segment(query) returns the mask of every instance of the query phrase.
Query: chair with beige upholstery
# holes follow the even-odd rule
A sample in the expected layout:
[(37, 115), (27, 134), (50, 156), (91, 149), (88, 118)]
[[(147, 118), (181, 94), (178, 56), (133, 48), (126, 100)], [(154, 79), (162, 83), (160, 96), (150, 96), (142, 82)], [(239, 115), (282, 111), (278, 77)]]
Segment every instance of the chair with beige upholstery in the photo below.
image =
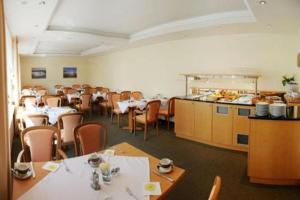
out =
[[(31, 161), (36, 162), (42, 162), (54, 160), (53, 153), (54, 148), (55, 150), (55, 159), (66, 158), (68, 157), (65, 154), (61, 149), (61, 139), (60, 132), (57, 128), (50, 126), (35, 126), (24, 129), (21, 133), (22, 151), (18, 154), (17, 162), (20, 162), (22, 160), (27, 162), (31, 160)], [(52, 147), (56, 144), (55, 148)], [(25, 155), (29, 155), (29, 158)]]
[(44, 114), (31, 114), (29, 115), (24, 115), (20, 120), (20, 129), (21, 131), (25, 129), (26, 128), (36, 126), (44, 126), (48, 125), (49, 118), (48, 115)]
[(102, 102), (100, 102), (100, 107), (102, 107), (104, 111), (105, 115), (106, 118), (109, 111), (111, 111), (112, 107), (112, 95), (117, 93), (115, 92), (109, 92), (105, 95), (108, 97), (106, 97), (107, 99)]
[(131, 93), (131, 97), (135, 100), (139, 101), (139, 100), (143, 99), (143, 95), (142, 92), (138, 91), (135, 91)]
[(70, 87), (64, 87), (63, 89), (63, 93), (66, 94), (67, 94), (70, 89), (73, 89)]
[(46, 105), (50, 107), (61, 107), (61, 98), (57, 96), (49, 96), (45, 97), (45, 105)]
[(34, 87), (36, 91), (39, 90), (45, 89), (44, 86), (41, 85), (38, 85), (34, 86)]
[(47, 95), (48, 91), (45, 89), (39, 89), (38, 91), (37, 89), (37, 94), (41, 96)]
[(168, 107), (166, 108), (161, 108), (159, 111), (159, 115), (165, 117), (165, 118), (167, 122), (167, 127), (169, 131), (170, 127), (170, 117), (173, 117), (175, 114), (175, 97), (173, 97), (168, 100)]
[(25, 88), (23, 90), (22, 88), (21, 94), (26, 96), (30, 96), (32, 94), (32, 90), (28, 88), (29, 89)]
[(75, 113), (69, 113), (63, 114), (58, 117), (58, 128), (61, 132), (62, 147), (63, 146), (71, 144), (74, 144), (75, 140), (74, 139), (74, 131), (75, 127), (83, 123), (83, 113), (81, 112), (77, 112)]
[(106, 93), (110, 92), (109, 88), (102, 87), (101, 92)]
[(75, 149), (76, 155), (81, 156), (79, 155), (84, 155), (103, 150), (105, 148), (107, 141), (107, 131), (105, 126), (99, 123), (95, 123), (91, 122), (92, 123), (87, 123), (79, 125), (74, 129)]
[(119, 128), (120, 126), (120, 115), (122, 115), (122, 113), (119, 108), (118, 103), (121, 99), (121, 94), (115, 93), (113, 94), (112, 95), (111, 100), (112, 104), (111, 102), (112, 106), (111, 115), (111, 121), (113, 124), (113, 116), (116, 115), (117, 115), (117, 123)]
[(208, 200), (218, 200), (218, 198), (221, 188), (221, 177), (217, 176), (216, 176), (214, 180), (214, 183), (212, 188), (211, 191), (210, 195)]
[(152, 100), (154, 101), (149, 101), (146, 106), (145, 112), (142, 113), (144, 114), (136, 115), (140, 113), (140, 111), (135, 111), (134, 114), (133, 118), (134, 122), (134, 134), (136, 134), (136, 127), (137, 123), (144, 124), (144, 140), (147, 140), (148, 132), (148, 125), (155, 124), (156, 124), (156, 131), (158, 136), (158, 115), (161, 102), (160, 100)]
[(74, 84), (73, 83), (72, 88), (76, 90), (82, 89), (81, 88), (80, 84)]
[(82, 84), (82, 88), (86, 88), (87, 87), (91, 88), (92, 87), (88, 84)]
[(25, 103), (29, 103), (33, 105), (37, 105), (35, 104), (37, 103), (36, 96), (28, 95), (24, 95), (26, 96), (22, 96), (20, 99), (19, 104), (21, 106), (25, 106)]
[(130, 98), (131, 92), (129, 91), (123, 91), (120, 93), (121, 97), (120, 95), (121, 101), (129, 100)]
[(95, 87), (97, 92), (102, 92), (103, 87), (99, 86), (97, 87)]
[(91, 111), (91, 95), (89, 94), (81, 94), (80, 97), (80, 102), (77, 104), (76, 105), (77, 110), (84, 112), (89, 111)]

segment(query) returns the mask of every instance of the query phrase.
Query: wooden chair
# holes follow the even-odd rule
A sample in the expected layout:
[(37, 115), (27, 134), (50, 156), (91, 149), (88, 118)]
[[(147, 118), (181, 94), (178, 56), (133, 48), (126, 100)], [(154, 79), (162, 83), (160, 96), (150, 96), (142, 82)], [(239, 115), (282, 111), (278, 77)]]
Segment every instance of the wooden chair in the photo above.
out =
[(112, 111), (112, 95), (117, 93), (115, 92), (109, 92), (105, 95), (108, 96), (105, 98), (107, 99), (102, 102), (100, 102), (100, 108), (101, 106), (104, 110), (105, 116), (106, 118), (109, 111), (113, 112)]
[(79, 103), (75, 105), (77, 109), (78, 110), (83, 112), (90, 111), (91, 111), (91, 95), (89, 94), (81, 94), (80, 97), (80, 101)]
[(72, 88), (76, 90), (82, 89), (81, 88), (80, 84), (74, 84), (73, 83)]
[(110, 92), (109, 88), (105, 88), (103, 86), (101, 92), (106, 93)]
[(33, 87), (34, 86), (24, 85), (26, 86), (22, 86), (21, 90), (22, 88), (22, 90), (25, 89), (32, 89)]
[(66, 94), (67, 94), (70, 89), (73, 89), (70, 87), (64, 87), (63, 89), (63, 93)]
[(35, 126), (44, 126), (48, 125), (49, 118), (48, 115), (44, 114), (31, 114), (29, 115), (24, 115), (20, 120), (20, 130), (22, 131), (26, 128), (32, 127)]
[(210, 196), (209, 196), (208, 200), (218, 200), (219, 193), (221, 188), (221, 178), (222, 177), (216, 176), (214, 180), (214, 182), (213, 186), (211, 190)]
[(61, 98), (57, 96), (46, 96), (45, 99), (45, 105), (49, 106), (50, 107), (61, 107)]
[(32, 105), (36, 105), (37, 101), (36, 98), (36, 96), (29, 95), (25, 95), (21, 97), (19, 103), (20, 106), (25, 106), (25, 102), (31, 103)]
[(118, 103), (121, 99), (121, 94), (115, 93), (113, 94), (112, 95), (111, 100), (112, 104), (111, 102), (112, 106), (111, 115), (111, 121), (113, 124), (113, 116), (116, 115), (117, 115), (117, 119), (118, 127), (120, 127), (120, 116), (122, 113), (119, 108)]
[[(42, 162), (49, 161), (54, 159), (52, 155), (53, 150), (55, 149), (55, 159), (67, 158), (66, 154), (61, 150), (61, 139), (60, 132), (57, 128), (50, 126), (35, 126), (24, 129), (21, 133), (22, 151), (18, 154), (17, 162), (21, 162), (21, 160), (28, 161), (38, 162)], [(29, 150), (30, 159), (26, 157)], [(56, 142), (56, 148), (53, 148), (53, 146)]]
[(99, 123), (95, 123), (91, 122), (92, 123), (87, 123), (79, 125), (74, 129), (75, 149), (76, 154), (77, 156), (89, 154), (95, 152), (102, 151), (100, 150), (106, 149), (105, 148), (107, 141), (107, 130), (105, 126)]
[(56, 89), (62, 89), (63, 87), (63, 85), (60, 85), (58, 84), (53, 87)]
[(142, 92), (138, 91), (135, 91), (131, 93), (131, 97), (135, 100), (139, 101), (139, 100), (143, 99), (143, 95)]
[(39, 90), (45, 89), (44, 86), (41, 85), (38, 85), (34, 86), (34, 87), (36, 91)]
[(87, 87), (91, 88), (92, 87), (88, 84), (82, 84), (82, 88), (86, 88)]
[(32, 94), (32, 90), (28, 88), (29, 89), (25, 88), (23, 90), (22, 88), (21, 94), (25, 96), (30, 96)]
[(130, 98), (131, 92), (129, 91), (123, 91), (119, 94), (122, 95), (120, 97), (121, 101), (129, 100)]
[(99, 86), (101, 87), (96, 87), (96, 91), (98, 92), (102, 92), (103, 87)]
[(74, 130), (78, 125), (82, 124), (83, 120), (83, 113), (81, 112), (78, 112), (74, 113), (69, 113), (63, 114), (58, 117), (58, 129), (59, 129), (61, 133), (61, 137), (62, 145), (63, 146), (71, 144), (74, 144), (75, 140), (74, 139)]
[(48, 91), (45, 89), (39, 89), (38, 91), (37, 89), (37, 94), (41, 96), (47, 95)]
[(158, 118), (159, 110), (161, 102), (160, 100), (154, 100), (149, 102), (148, 102), (146, 106), (146, 111), (142, 114), (138, 115), (136, 115), (140, 113), (140, 111), (135, 111), (134, 114), (133, 118), (134, 122), (134, 134), (136, 134), (136, 124), (139, 123), (144, 124), (144, 140), (147, 140), (148, 130), (148, 125), (155, 124), (156, 124), (156, 131), (158, 136)]
[(167, 127), (169, 131), (170, 129), (170, 117), (173, 117), (175, 114), (175, 97), (173, 97), (168, 100), (168, 108), (163, 108), (159, 110), (159, 115), (165, 117), (165, 118), (167, 122)]

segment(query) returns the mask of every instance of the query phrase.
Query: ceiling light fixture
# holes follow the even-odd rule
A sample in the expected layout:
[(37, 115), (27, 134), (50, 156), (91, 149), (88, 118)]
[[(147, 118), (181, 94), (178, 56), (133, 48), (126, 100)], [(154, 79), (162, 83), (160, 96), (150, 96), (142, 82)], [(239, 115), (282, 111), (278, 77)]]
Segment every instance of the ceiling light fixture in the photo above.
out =
[(36, 28), (38, 28), (40, 26), (36, 24), (36, 25), (33, 26)]
[(42, 0), (38, 3), (38, 5), (43, 6), (46, 4), (46, 1)]
[(268, 3), (264, 0), (260, 0), (259, 3), (260, 5), (264, 5)]

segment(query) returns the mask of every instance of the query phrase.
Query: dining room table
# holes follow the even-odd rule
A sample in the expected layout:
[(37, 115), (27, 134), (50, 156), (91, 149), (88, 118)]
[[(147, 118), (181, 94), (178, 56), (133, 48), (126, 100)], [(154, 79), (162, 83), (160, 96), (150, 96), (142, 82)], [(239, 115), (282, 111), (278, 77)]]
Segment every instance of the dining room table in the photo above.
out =
[[(159, 200), (164, 199), (171, 190), (175, 188), (177, 184), (184, 176), (185, 170), (173, 164), (173, 170), (167, 174), (158, 173), (157, 168), (160, 159), (145, 152), (125, 142), (107, 148), (109, 151), (113, 150), (115, 155), (105, 154), (106, 151), (97, 152), (101, 157), (112, 166), (119, 166), (120, 171), (118, 175), (113, 177), (111, 184), (105, 184), (100, 181), (100, 190), (96, 191), (90, 186), (92, 174), (97, 169), (94, 169), (86, 163), (90, 155), (81, 156), (73, 158), (69, 158), (62, 161), (55, 161), (59, 166), (56, 171), (50, 172), (42, 169), (46, 162), (34, 162), (32, 165), (35, 173), (35, 177), (30, 177), (25, 180), (21, 180), (15, 177), (13, 179), (13, 184), (12, 199), (26, 200), (45, 199), (49, 200), (66, 199), (91, 199), (132, 200), (136, 199), (145, 200)], [(149, 183), (159, 185), (160, 193), (155, 195), (145, 195), (143, 186)], [(99, 171), (100, 177), (102, 172)]]
[[(105, 94), (107, 93), (101, 92), (95, 92), (97, 93), (92, 93), (92, 102), (94, 102), (100, 97), (104, 99), (105, 100), (107, 95)], [(71, 103), (72, 101), (72, 99), (77, 99), (77, 101), (80, 97), (81, 93), (79, 92), (71, 94), (69, 94), (65, 95), (67, 96), (68, 103)]]
[[(148, 99), (134, 100), (129, 100), (121, 101), (117, 102), (119, 108), (121, 112), (121, 113), (125, 114), (124, 113), (128, 112), (128, 125), (127, 125), (123, 127), (122, 128), (129, 131), (131, 133), (133, 133), (133, 121), (134, 111), (137, 109), (141, 111), (143, 111), (146, 107), (148, 102), (151, 101), (156, 100), (160, 100), (161, 102), (160, 108), (163, 109), (168, 107), (168, 98), (146, 98)], [(140, 129), (139, 127), (136, 128)]]

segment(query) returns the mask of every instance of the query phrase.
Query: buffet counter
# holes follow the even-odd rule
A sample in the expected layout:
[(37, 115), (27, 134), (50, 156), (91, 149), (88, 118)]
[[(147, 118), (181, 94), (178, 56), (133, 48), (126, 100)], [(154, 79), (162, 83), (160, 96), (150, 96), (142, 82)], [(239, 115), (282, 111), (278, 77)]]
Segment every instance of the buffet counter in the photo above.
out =
[(175, 132), (177, 137), (183, 138), (219, 147), (235, 150), (244, 151), (248, 151), (248, 137), (250, 126), (248, 116), (255, 113), (255, 106), (250, 103), (241, 103), (221, 101), (210, 101), (188, 96), (184, 97), (177, 97), (175, 103)]
[(265, 117), (249, 116), (250, 124), (248, 162), (248, 176), (250, 177), (250, 181), (256, 183), (286, 185), (300, 185), (300, 144), (299, 140), (300, 136), (300, 118), (292, 116), (278, 118), (274, 118), (269, 116)]

